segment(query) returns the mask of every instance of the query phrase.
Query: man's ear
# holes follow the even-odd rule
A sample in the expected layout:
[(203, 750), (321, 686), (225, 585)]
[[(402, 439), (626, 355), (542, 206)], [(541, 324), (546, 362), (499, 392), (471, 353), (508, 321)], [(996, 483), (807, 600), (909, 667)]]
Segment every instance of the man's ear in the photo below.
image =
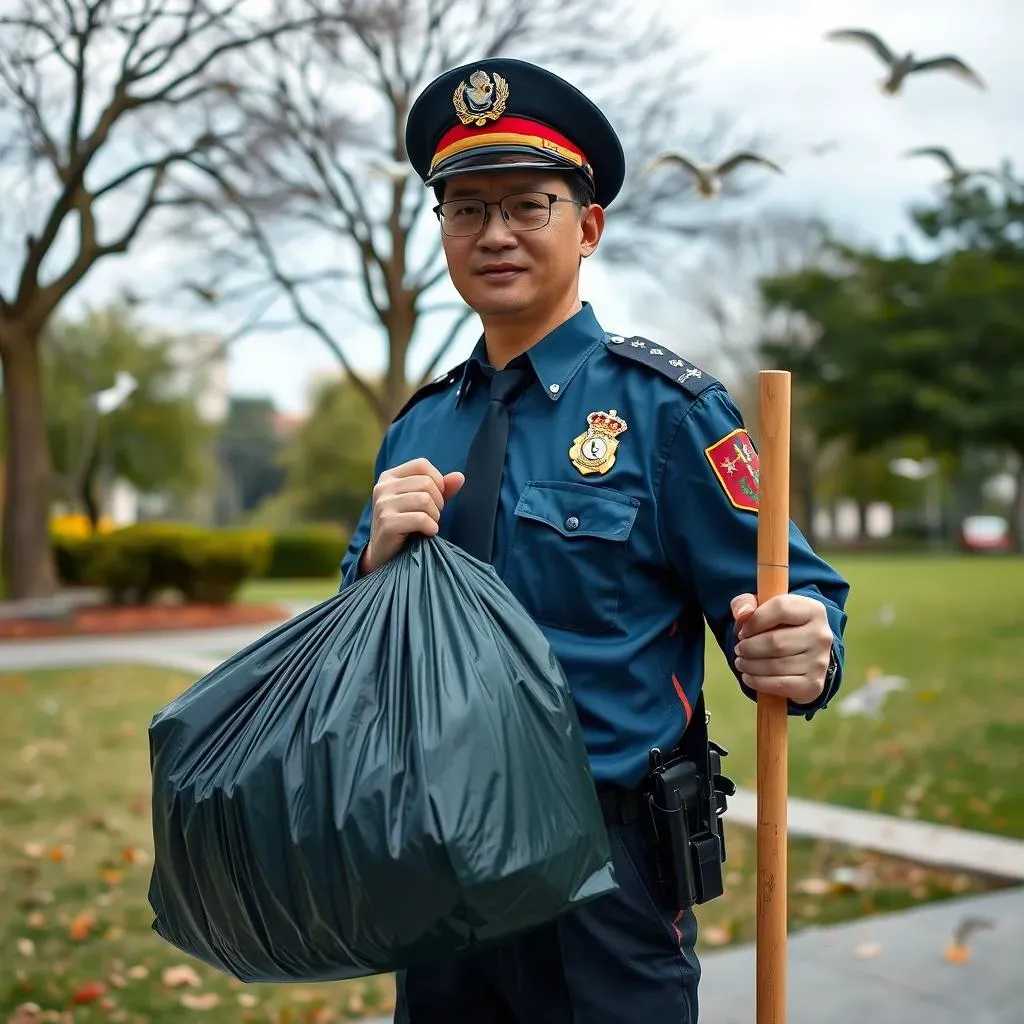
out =
[(581, 234), (580, 249), (581, 258), (586, 258), (595, 252), (602, 236), (605, 224), (605, 215), (603, 207), (593, 204), (583, 210), (580, 219)]

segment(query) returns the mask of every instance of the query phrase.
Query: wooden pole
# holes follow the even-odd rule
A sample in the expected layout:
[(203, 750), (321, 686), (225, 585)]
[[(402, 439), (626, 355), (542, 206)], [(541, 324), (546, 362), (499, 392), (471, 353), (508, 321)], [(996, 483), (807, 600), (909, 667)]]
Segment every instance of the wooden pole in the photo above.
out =
[[(757, 809), (756, 1024), (786, 1024), (787, 897), (788, 893), (787, 862), (788, 721), (786, 698), (759, 693), (757, 703)], [(759, 376), (759, 503), (757, 537), (757, 594), (759, 605), (773, 596), (789, 593), (789, 523), (791, 380), (789, 371), (760, 371)]]

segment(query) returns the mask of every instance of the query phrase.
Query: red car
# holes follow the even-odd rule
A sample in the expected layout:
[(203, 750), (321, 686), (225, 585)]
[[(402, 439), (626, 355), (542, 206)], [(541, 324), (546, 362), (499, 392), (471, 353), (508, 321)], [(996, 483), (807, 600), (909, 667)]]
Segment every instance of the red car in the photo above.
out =
[(1003, 517), (994, 515), (976, 515), (965, 518), (961, 526), (960, 538), (962, 547), (968, 551), (1009, 551), (1012, 545), (1009, 524)]

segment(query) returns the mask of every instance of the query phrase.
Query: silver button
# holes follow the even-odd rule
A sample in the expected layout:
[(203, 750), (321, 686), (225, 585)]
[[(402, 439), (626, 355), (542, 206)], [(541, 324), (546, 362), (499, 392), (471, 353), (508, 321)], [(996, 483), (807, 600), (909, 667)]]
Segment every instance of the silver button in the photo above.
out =
[(565, 528), (570, 531), (576, 530), (580, 524), (579, 517), (572, 515), (565, 520)]
[(622, 336), (614, 335), (609, 336), (609, 341), (613, 344), (622, 344), (625, 340)]
[(561, 387), (557, 384), (553, 384), (549, 386), (549, 391), (554, 394), (558, 393)]

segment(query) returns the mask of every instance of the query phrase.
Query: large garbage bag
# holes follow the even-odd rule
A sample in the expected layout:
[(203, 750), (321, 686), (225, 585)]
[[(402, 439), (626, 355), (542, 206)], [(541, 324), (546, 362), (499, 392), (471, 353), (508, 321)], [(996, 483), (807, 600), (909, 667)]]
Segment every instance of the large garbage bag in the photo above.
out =
[(155, 862), (150, 888), (155, 930), (172, 945), (243, 981), (326, 981), (390, 971), (480, 947), (547, 921), (616, 887), (606, 833), (569, 689), (546, 639), (492, 569), (439, 538), (416, 538), (390, 563), (243, 649), (157, 713), (150, 726)]

